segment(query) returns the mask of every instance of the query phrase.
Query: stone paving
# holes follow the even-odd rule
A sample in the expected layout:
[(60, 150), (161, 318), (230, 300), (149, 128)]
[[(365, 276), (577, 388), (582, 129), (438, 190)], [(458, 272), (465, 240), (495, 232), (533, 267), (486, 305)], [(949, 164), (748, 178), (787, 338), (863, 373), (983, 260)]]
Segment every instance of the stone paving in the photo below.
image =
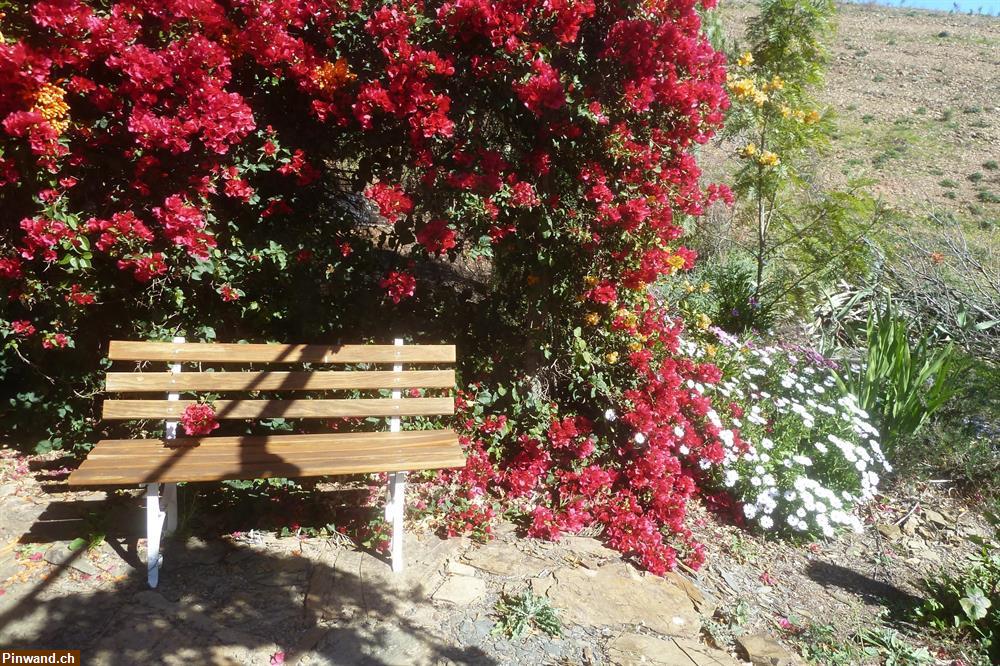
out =
[[(412, 531), (407, 535), (407, 570), (395, 576), (382, 558), (330, 539), (285, 537), (253, 532), (223, 539), (197, 535), (167, 540), (159, 589), (149, 590), (145, 584), (140, 499), (124, 495), (105, 501), (103, 492), (48, 495), (17, 488), (0, 491), (0, 646), (82, 648), (89, 664), (379, 664), (383, 665), (504, 664), (647, 664), (733, 666), (741, 662), (702, 643), (699, 610), (706, 601), (692, 582), (678, 575), (659, 578), (640, 573), (593, 538), (573, 537), (554, 543), (517, 538), (509, 527), (487, 545)], [(563, 636), (555, 638), (536, 632), (515, 641), (493, 635), (495, 604), (500, 594), (527, 591), (547, 596), (563, 624)], [(110, 516), (105, 523), (122, 527), (93, 548), (69, 548), (72, 539), (83, 534), (96, 506)]]

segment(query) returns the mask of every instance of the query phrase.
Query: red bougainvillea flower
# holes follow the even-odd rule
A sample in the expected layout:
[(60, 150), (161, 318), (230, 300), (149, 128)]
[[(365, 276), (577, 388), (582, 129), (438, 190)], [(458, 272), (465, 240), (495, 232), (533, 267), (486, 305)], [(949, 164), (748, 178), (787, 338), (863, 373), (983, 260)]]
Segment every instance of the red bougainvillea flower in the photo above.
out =
[(42, 342), (42, 347), (46, 349), (63, 348), (69, 346), (70, 340), (64, 333), (51, 333), (46, 334)]
[(525, 82), (515, 87), (516, 94), (528, 109), (540, 116), (544, 111), (559, 109), (565, 105), (566, 101), (565, 91), (559, 78), (559, 71), (539, 58), (532, 63), (532, 67), (535, 73)]
[(426, 248), (429, 253), (434, 254), (439, 254), (444, 253), (456, 246), (456, 235), (454, 231), (447, 227), (447, 222), (443, 220), (436, 220), (427, 224), (419, 230), (416, 234), (417, 241)]
[(414, 276), (406, 272), (400, 271), (391, 271), (387, 276), (380, 281), (380, 286), (385, 289), (388, 296), (393, 302), (398, 304), (405, 298), (414, 296), (416, 284)]
[(25, 337), (31, 336), (36, 332), (36, 328), (30, 321), (24, 320), (18, 320), (11, 322), (11, 329), (14, 334)]
[(186, 434), (190, 436), (196, 436), (207, 435), (219, 427), (216, 417), (216, 412), (210, 404), (204, 403), (194, 403), (185, 408), (180, 419), (180, 423)]
[(377, 205), (380, 215), (392, 224), (413, 210), (413, 202), (399, 186), (376, 183), (365, 189), (365, 196)]
[(241, 291), (234, 289), (229, 283), (220, 286), (219, 292), (223, 300), (227, 302), (232, 302), (238, 300), (242, 295)]

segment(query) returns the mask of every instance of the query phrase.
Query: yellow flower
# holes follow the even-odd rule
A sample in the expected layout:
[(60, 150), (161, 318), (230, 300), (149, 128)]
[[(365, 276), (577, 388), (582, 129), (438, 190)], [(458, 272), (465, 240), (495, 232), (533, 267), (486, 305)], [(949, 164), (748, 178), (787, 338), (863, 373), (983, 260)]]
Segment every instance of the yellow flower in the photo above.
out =
[(707, 356), (711, 358), (715, 356), (717, 352), (717, 347), (712, 344), (707, 344), (705, 348), (705, 352)]
[(778, 165), (780, 162), (778, 155), (770, 151), (763, 151), (758, 158), (758, 162), (762, 165), (768, 167), (772, 167)]
[(711, 288), (711, 286), (708, 282), (704, 282), (701, 286), (700, 289), (701, 293), (706, 293), (710, 292)]
[(641, 343), (636, 341), (632, 341), (634, 342), (629, 343), (628, 347), (630, 351), (636, 352), (640, 351), (643, 347)]
[(708, 328), (712, 324), (711, 319), (707, 315), (703, 313), (699, 313), (696, 318), (696, 324), (698, 328), (704, 330)]
[(733, 95), (740, 99), (745, 100), (755, 99), (757, 96), (762, 94), (757, 88), (755, 83), (752, 79), (744, 78), (732, 82), (728, 84), (729, 89)]
[(767, 95), (762, 92), (758, 91), (753, 95), (753, 101), (758, 107), (762, 107), (768, 99)]
[(608, 353), (604, 356), (605, 360), (608, 364), (613, 365), (617, 363), (619, 358), (618, 352), (613, 351)]
[(589, 325), (594, 326), (598, 324), (601, 319), (600, 315), (596, 312), (588, 312), (584, 317), (584, 321)]
[(768, 84), (764, 87), (771, 90), (782, 90), (784, 87), (784, 83), (783, 79), (779, 75), (775, 75)]
[(782, 105), (779, 110), (782, 117), (787, 118), (793, 114), (792, 109), (786, 105)]
[(746, 158), (751, 158), (755, 156), (758, 152), (757, 146), (753, 143), (749, 143), (739, 152), (740, 156)]
[(818, 111), (812, 110), (807, 114), (803, 117), (803, 121), (807, 124), (814, 124), (818, 122), (821, 117)]
[(594, 287), (597, 284), (598, 280), (596, 277), (588, 275), (583, 278), (584, 285), (590, 288)]
[(65, 101), (65, 91), (57, 86), (49, 83), (44, 83), (35, 95), (33, 110), (38, 113), (59, 133), (65, 132), (69, 125), (68, 113), (69, 107)]
[(737, 66), (742, 67), (747, 67), (754, 63), (754, 58), (751, 52), (747, 51), (740, 56), (737, 61)]
[(696, 289), (696, 287), (688, 281), (685, 281), (684, 286), (685, 289), (687, 293), (693, 293)]
[(675, 270), (680, 270), (685, 264), (685, 259), (679, 255), (675, 254), (670, 256), (667, 260), (668, 265), (670, 266)]

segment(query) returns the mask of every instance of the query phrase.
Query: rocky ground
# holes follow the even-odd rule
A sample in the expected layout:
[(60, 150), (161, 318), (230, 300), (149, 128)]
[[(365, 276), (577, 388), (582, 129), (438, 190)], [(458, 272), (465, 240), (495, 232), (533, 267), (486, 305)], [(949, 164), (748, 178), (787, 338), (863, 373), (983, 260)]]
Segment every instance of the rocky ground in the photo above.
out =
[[(840, 639), (849, 640), (851, 629), (881, 621), (882, 608), (904, 608), (920, 595), (919, 581), (942, 566), (955, 568), (976, 549), (970, 538), (990, 535), (981, 518), (933, 486), (886, 498), (871, 507), (866, 534), (801, 545), (764, 541), (693, 505), (692, 524), (709, 550), (707, 566), (698, 572), (680, 571), (661, 578), (642, 574), (592, 537), (571, 537), (552, 543), (519, 537), (511, 525), (502, 526), (495, 540), (482, 545), (463, 538), (443, 539), (415, 528), (408, 533), (408, 570), (395, 576), (381, 557), (354, 547), (345, 539), (255, 531), (257, 516), (235, 510), (221, 522), (243, 526), (230, 534), (195, 526), (167, 543), (160, 587), (152, 591), (145, 586), (143, 520), (139, 492), (70, 492), (64, 481), (67, 471), (54, 455), (27, 457), (0, 448), (0, 645), (82, 648), (90, 663), (389, 664), (640, 664), (685, 665), (796, 664), (797, 632), (811, 625), (832, 625)], [(547, 599), (562, 622), (563, 634), (555, 639), (536, 630), (517, 640), (494, 634), (499, 596), (527, 592)]]
[[(169, 663), (298, 664), (642, 664), (732, 666), (741, 663), (731, 653), (706, 644), (703, 626), (716, 603), (689, 578), (674, 573), (664, 579), (642, 574), (593, 538), (573, 537), (554, 543), (518, 538), (509, 526), (487, 545), (410, 531), (406, 572), (394, 576), (383, 559), (333, 538), (279, 537), (272, 532), (256, 532), (250, 515), (242, 531), (222, 536), (197, 529), (167, 542), (159, 589), (145, 586), (141, 501), (136, 492), (70, 492), (63, 482), (66, 471), (52, 455), (28, 458), (0, 448), (0, 645), (81, 648), (89, 664)], [(562, 636), (554, 638), (537, 631), (517, 640), (493, 634), (498, 596), (526, 592), (546, 597), (563, 624)], [(743, 638), (754, 655), (776, 654), (788, 664), (791, 657), (767, 637)], [(103, 538), (89, 539), (99, 521)]]

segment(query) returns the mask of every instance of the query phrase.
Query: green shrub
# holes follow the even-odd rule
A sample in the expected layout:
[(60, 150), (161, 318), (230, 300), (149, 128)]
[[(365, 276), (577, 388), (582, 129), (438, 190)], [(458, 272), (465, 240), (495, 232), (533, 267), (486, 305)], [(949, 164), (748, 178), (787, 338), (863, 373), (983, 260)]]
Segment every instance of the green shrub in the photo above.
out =
[(940, 409), (954, 394), (955, 386), (952, 376), (954, 358), (952, 346), (935, 349), (928, 335), (923, 335), (911, 342), (908, 322), (897, 313), (888, 296), (882, 308), (873, 305), (868, 317), (866, 328), (867, 352), (862, 366), (853, 365), (837, 377), (842, 389), (856, 396), (862, 409), (872, 416), (879, 427), (881, 441), (889, 453), (900, 439), (917, 433), (934, 413)]
[(983, 167), (988, 170), (997, 170), (1000, 166), (996, 160), (989, 160), (983, 163)]

